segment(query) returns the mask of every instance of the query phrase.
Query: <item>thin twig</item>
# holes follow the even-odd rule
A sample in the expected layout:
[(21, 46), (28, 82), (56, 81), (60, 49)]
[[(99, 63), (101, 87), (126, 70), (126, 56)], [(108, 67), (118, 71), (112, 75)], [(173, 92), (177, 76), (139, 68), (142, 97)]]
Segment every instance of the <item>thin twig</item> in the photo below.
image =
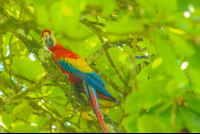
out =
[(128, 85), (125, 81), (121, 76), (113, 62), (108, 53), (108, 51), (106, 51), (106, 55), (111, 65), (115, 71), (115, 72), (118, 76), (119, 78), (127, 89), (128, 91), (129, 89)]
[[(136, 71), (134, 63), (135, 61), (135, 57), (137, 42), (137, 36), (135, 36), (132, 44), (132, 48), (131, 63), (130, 70), (131, 74), (131, 78), (134, 85), (134, 90), (137, 91), (138, 91), (138, 88), (136, 78)], [(132, 92), (132, 89), (130, 89), (129, 92)]]
[[(61, 131), (64, 132), (69, 132), (69, 130), (64, 124), (64, 121), (60, 120), (62, 117), (58, 116), (59, 117), (54, 117), (50, 112), (45, 109), (44, 109), (36, 103), (33, 101), (32, 100), (30, 97), (26, 96), (25, 98), (29, 100), (29, 104), (34, 110), (35, 108), (34, 114), (41, 116), (43, 116), (49, 119), (50, 117), (50, 121), (54, 122), (58, 121), (58, 122), (63, 125), (59, 126), (66, 131)], [(73, 130), (73, 129), (69, 129), (71, 130), (70, 132), (77, 132)]]
[(23, 6), (21, 6), (19, 18), (19, 21), (21, 19), (23, 11)]
[(59, 85), (55, 83), (56, 84), (52, 83), (47, 83), (42, 86), (54, 86), (58, 87)]
[(80, 123), (81, 117), (81, 113), (80, 113), (77, 125), (77, 126), (80, 130)]
[(11, 73), (12, 69), (11, 67), (12, 63), (12, 50), (11, 49), (12, 45), (10, 44), (12, 44), (13, 34), (12, 34), (9, 41), (9, 48), (10, 52), (9, 57), (10, 62), (9, 69), (9, 74), (10, 80), (16, 91), (17, 91), (17, 87), (14, 82), (13, 82)]
[(2, 36), (4, 35), (0, 35), (0, 47), (1, 59), (2, 59), (4, 68), (7, 73), (8, 71), (6, 65), (5, 59), (3, 53), (3, 41)]
[(40, 81), (28, 88), (24, 91), (22, 91), (10, 97), (9, 98), (5, 97), (4, 98), (1, 102), (0, 100), (0, 108), (4, 106), (5, 105), (11, 104), (12, 103), (16, 101), (21, 99), (22, 98), (23, 98), (29, 93), (36, 90), (41, 88), (41, 87), (47, 79), (49, 77), (46, 75), (42, 77)]
[(98, 16), (96, 16), (97, 23), (99, 26)]
[(125, 79), (126, 75), (123, 69), (123, 66), (120, 67), (120, 68), (124, 76)]
[[(14, 54), (10, 55), (9, 56), (9, 57), (4, 57), (4, 61), (5, 60), (10, 58), (10, 56), (14, 57), (16, 55)], [(3, 61), (3, 59), (0, 58), (0, 61)]]
[(49, 110), (58, 116), (60, 116), (61, 118), (61, 116), (54, 108), (52, 109), (48, 107), (45, 103), (42, 104)]
[[(33, 84), (37, 82), (33, 80), (31, 80), (25, 77), (18, 74), (14, 75), (15, 77), (25, 80), (30, 83)], [(47, 83), (42, 86), (58, 86), (58, 84), (52, 83)]]
[(31, 80), (25, 77), (18, 74), (17, 74), (13, 76), (15, 76), (15, 77), (25, 80), (30, 83), (32, 84), (37, 83), (33, 80)]
[[(109, 60), (112, 65), (116, 70), (114, 70), (118, 72), (114, 64), (109, 56), (107, 51), (106, 50), (106, 54), (109, 59)], [(104, 43), (104, 41), (100, 35), (98, 35), (99, 39), (102, 43), (103, 45)], [(120, 91), (122, 93), (124, 91), (121, 90), (117, 90)], [(120, 77), (122, 76), (118, 73)], [(97, 21), (98, 23), (98, 20), (96, 16)], [(108, 77), (107, 80), (108, 82)], [(124, 80), (124, 82), (125, 82), (125, 81)], [(114, 82), (113, 81), (113, 83), (114, 83)]]

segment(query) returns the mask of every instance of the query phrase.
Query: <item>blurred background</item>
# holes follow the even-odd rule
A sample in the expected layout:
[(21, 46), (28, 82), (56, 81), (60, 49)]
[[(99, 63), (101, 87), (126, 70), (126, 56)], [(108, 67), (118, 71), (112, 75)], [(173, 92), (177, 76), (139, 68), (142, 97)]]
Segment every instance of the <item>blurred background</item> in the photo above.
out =
[(200, 56), (200, 0), (167, 0), (163, 1), (157, 0), (52, 0), (0, 0), (0, 128), (0, 132), (17, 132), (21, 133), (40, 132), (48, 132), (52, 133), (63, 132), (74, 132), (78, 133), (87, 132), (101, 132), (101, 128), (97, 121), (82, 108), (74, 109), (73, 105), (58, 84), (60, 81), (50, 78), (45, 82), (41, 81), (51, 72), (55, 76), (54, 72), (49, 71), (53, 63), (47, 63), (46, 57), (51, 57), (48, 51), (42, 48), (44, 47), (41, 34), (44, 29), (50, 30), (56, 37), (60, 44), (78, 54), (94, 69), (106, 83), (106, 89), (116, 98), (119, 103), (117, 104), (105, 101), (99, 100), (101, 111), (107, 115), (111, 120), (106, 126), (109, 132), (120, 132), (112, 129), (109, 123), (111, 123), (122, 132), (149, 132), (153, 133), (170, 132), (200, 132), (200, 66), (199, 62)]

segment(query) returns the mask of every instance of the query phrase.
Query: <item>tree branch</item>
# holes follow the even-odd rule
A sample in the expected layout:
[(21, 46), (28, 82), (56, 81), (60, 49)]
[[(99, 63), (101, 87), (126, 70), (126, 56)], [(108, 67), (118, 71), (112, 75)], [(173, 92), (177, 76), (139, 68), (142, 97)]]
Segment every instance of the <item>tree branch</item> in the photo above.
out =
[[(134, 90), (137, 91), (138, 91), (138, 89), (137, 82), (135, 76), (136, 78), (136, 71), (134, 63), (135, 61), (135, 57), (137, 42), (137, 36), (135, 36), (135, 37), (132, 44), (132, 48), (131, 63), (130, 70), (131, 74), (131, 78), (134, 85)], [(131, 90), (128, 91), (131, 92), (132, 92), (132, 88)]]
[(12, 50), (11, 49), (12, 45), (13, 33), (10, 37), (9, 44), (9, 48), (10, 52), (9, 57), (10, 62), (9, 69), (9, 74), (10, 80), (13, 85), (15, 89), (15, 91), (17, 91), (17, 87), (14, 82), (13, 82), (11, 73), (12, 69), (11, 67), (12, 63)]
[(42, 79), (41, 77), (41, 80), (35, 84), (31, 86), (24, 91), (19, 92), (19, 93), (14, 95), (10, 97), (5, 97), (0, 100), (0, 110), (4, 105), (8, 105), (14, 102), (23, 98), (29, 94), (30, 93), (40, 88), (41, 88), (41, 87), (47, 79), (48, 77), (46, 74), (45, 77), (44, 75)]
[(0, 133), (11, 133), (9, 131), (2, 126), (0, 124)]
[[(131, 44), (133, 40), (133, 37), (130, 38), (124, 41), (110, 42), (108, 40), (107, 44), (105, 41), (104, 44), (101, 38), (100, 41), (102, 42), (103, 46), (100, 48), (93, 54), (89, 57), (85, 59), (88, 64), (89, 65), (99, 58), (102, 54), (110, 48), (114, 47), (121, 46), (124, 44), (126, 44), (131, 47), (133, 46)], [(98, 36), (99, 37), (104, 36), (102, 37), (106, 37), (106, 33), (105, 33), (99, 28), (94, 25), (98, 25), (98, 21), (97, 23), (92, 22), (92, 23), (89, 21), (85, 19), (84, 19), (80, 21), (82, 23), (88, 27), (91, 31), (95, 32)], [(140, 38), (137, 38), (137, 42), (141, 41), (143, 40), (141, 36)], [(102, 27), (103, 25), (104, 27), (104, 25), (100, 23)], [(142, 49), (138, 48), (139, 51)]]
[[(40, 106), (39, 106), (33, 101), (31, 100), (33, 99), (27, 96), (26, 99), (28, 99), (30, 103), (29, 104), (31, 107), (35, 109), (35, 114), (37, 114), (41, 116), (43, 116), (50, 120), (50, 121), (57, 122), (60, 124), (63, 124), (63, 125), (60, 126), (61, 132), (69, 132), (69, 129), (69, 127), (64, 125), (64, 119), (65, 118), (58, 116), (60, 115), (56, 115), (56, 117), (54, 117), (51, 113), (44, 109)], [(70, 129), (71, 130), (70, 133), (71, 132), (75, 133), (76, 131), (72, 129)]]
[(0, 33), (0, 47), (1, 59), (2, 59), (4, 68), (7, 73), (8, 71), (6, 66), (5, 59), (3, 53), (3, 44), (2, 35)]

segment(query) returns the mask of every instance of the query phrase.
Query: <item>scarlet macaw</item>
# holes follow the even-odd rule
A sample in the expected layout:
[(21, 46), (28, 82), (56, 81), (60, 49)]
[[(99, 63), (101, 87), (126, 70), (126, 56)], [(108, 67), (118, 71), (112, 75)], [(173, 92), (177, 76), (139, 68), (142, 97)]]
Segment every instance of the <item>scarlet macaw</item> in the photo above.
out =
[(43, 30), (42, 35), (43, 41), (46, 47), (49, 51), (53, 52), (55, 56), (52, 59), (58, 66), (64, 74), (65, 74), (69, 75), (69, 79), (70, 83), (75, 84), (82, 84), (82, 87), (79, 87), (80, 92), (85, 93), (87, 96), (90, 106), (96, 115), (99, 122), (103, 131), (103, 132), (107, 132), (102, 118), (97, 98), (104, 99), (112, 102), (116, 102), (117, 103), (116, 99), (106, 90), (104, 81), (95, 73), (79, 55), (67, 49), (60, 44), (52, 33), (48, 30)]

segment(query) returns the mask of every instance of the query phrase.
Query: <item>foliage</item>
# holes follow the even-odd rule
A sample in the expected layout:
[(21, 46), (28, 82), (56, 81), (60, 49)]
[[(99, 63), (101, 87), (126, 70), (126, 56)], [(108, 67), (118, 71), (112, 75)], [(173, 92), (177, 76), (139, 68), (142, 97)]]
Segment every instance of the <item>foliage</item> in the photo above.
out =
[(106, 83), (106, 87), (113, 96), (118, 100), (118, 104), (108, 102), (99, 100), (101, 111), (105, 113), (104, 118), (108, 132), (115, 132), (200, 132), (200, 111), (199, 107), (200, 99), (200, 64), (198, 64), (200, 57), (200, 52), (199, 48), (200, 42), (200, 27), (199, 23), (200, 19), (200, 5), (198, 0), (167, 0), (163, 1), (159, 0), (47, 0), (0, 0), (0, 110), (0, 132), (97, 132), (101, 132), (101, 128), (91, 111), (86, 101), (85, 96), (78, 93), (76, 88), (69, 84), (64, 76), (51, 60), (51, 54), (44, 48), (41, 36), (41, 32), (45, 29), (51, 30), (62, 45), (78, 54), (85, 59), (92, 69), (98, 73)]

